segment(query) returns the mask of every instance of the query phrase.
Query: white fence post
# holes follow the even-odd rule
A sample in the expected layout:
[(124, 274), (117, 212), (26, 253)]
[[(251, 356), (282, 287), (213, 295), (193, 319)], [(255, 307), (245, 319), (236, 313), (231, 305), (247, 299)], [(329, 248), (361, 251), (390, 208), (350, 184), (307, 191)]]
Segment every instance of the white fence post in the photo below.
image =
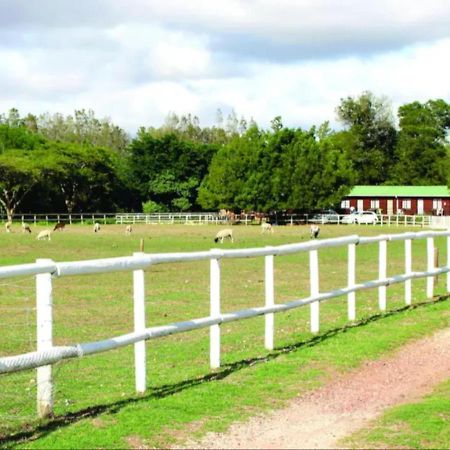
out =
[[(356, 244), (348, 244), (348, 287), (354, 286), (356, 282)], [(348, 304), (348, 319), (352, 321), (356, 320), (356, 297), (355, 292), (351, 292), (347, 294)]]
[[(430, 271), (434, 269), (434, 241), (433, 237), (428, 237), (427, 240), (427, 271)], [(426, 292), (427, 298), (431, 298), (433, 297), (434, 285), (434, 278), (433, 276), (429, 276), (428, 278), (427, 276)]]
[[(220, 258), (211, 258), (210, 263), (210, 313), (211, 317), (216, 317), (220, 316), (220, 286), (221, 282), (220, 277)], [(212, 370), (220, 367), (220, 324), (215, 324), (210, 326), (210, 366)]]
[[(405, 239), (405, 274), (410, 275), (412, 272), (412, 243), (411, 239)], [(410, 305), (412, 302), (412, 281), (413, 280), (409, 279), (405, 281), (405, 301), (406, 305)]]
[[(42, 351), (50, 349), (53, 347), (52, 337), (53, 320), (52, 315), (52, 282), (50, 273), (36, 274), (36, 296), (37, 342), (37, 351)], [(52, 368), (51, 364), (37, 368), (37, 413), (40, 418), (45, 418), (51, 416), (53, 412), (53, 395)], [(52, 259), (37, 259), (35, 263), (47, 263), (52, 262)]]
[[(447, 267), (450, 267), (450, 236), (447, 236)], [(450, 272), (447, 272), (447, 278), (446, 276), (447, 284), (447, 292), (450, 292)]]
[[(265, 306), (269, 307), (274, 305), (274, 255), (265, 255)], [(266, 313), (265, 316), (265, 348), (268, 350), (273, 350), (274, 346), (274, 313)]]
[[(381, 280), (387, 278), (387, 241), (382, 239), (379, 243), (379, 279)], [(379, 308), (382, 312), (386, 310), (386, 286), (379, 286), (378, 290), (379, 296)]]
[[(310, 270), (310, 296), (317, 296), (319, 293), (319, 275), (318, 254), (318, 250), (310, 250), (309, 254)], [(319, 301), (315, 301), (310, 304), (310, 328), (312, 333), (316, 333), (319, 332)]]
[[(145, 330), (146, 325), (145, 310), (145, 283), (144, 270), (141, 269), (133, 271), (133, 286), (134, 308), (134, 331), (137, 332)], [(144, 340), (134, 343), (135, 365), (135, 384), (137, 393), (144, 393), (146, 390), (146, 343)], [(135, 252), (132, 256), (140, 256), (144, 254), (141, 252)]]

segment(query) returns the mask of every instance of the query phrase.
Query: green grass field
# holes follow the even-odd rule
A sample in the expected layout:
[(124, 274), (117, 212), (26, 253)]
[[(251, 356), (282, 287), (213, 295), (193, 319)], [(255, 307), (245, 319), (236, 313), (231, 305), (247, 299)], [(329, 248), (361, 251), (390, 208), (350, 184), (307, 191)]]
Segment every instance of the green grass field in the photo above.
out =
[(437, 448), (445, 449), (449, 447), (450, 437), (450, 379), (436, 388), (432, 394), (428, 395), (420, 401), (392, 408), (368, 427), (343, 440), (341, 444), (343, 447), (354, 448)]
[[(199, 436), (207, 430), (222, 430), (233, 421), (265, 409), (280, 406), (288, 399), (322, 384), (335, 373), (347, 370), (395, 349), (410, 340), (424, 336), (450, 324), (449, 301), (445, 298), (426, 301), (424, 280), (414, 280), (413, 285), (413, 307), (404, 307), (402, 284), (388, 287), (388, 312), (379, 314), (376, 289), (357, 293), (357, 322), (348, 324), (346, 298), (339, 298), (320, 304), (321, 331), (316, 337), (309, 332), (309, 307), (275, 315), (275, 351), (264, 350), (264, 321), (262, 317), (226, 324), (221, 327), (222, 368), (214, 371), (209, 370), (209, 330), (203, 329), (147, 342), (147, 373), (149, 389), (145, 395), (136, 396), (134, 392), (133, 347), (128, 347), (105, 353), (59, 363), (54, 366), (55, 388), (55, 419), (39, 422), (35, 415), (36, 393), (35, 370), (0, 377), (0, 447), (52, 448), (166, 446), (190, 436)], [(53, 258), (56, 262), (130, 255), (139, 249), (140, 240), (144, 238), (145, 252), (198, 251), (218, 246), (212, 240), (219, 226), (149, 225), (134, 226), (133, 236), (124, 236), (124, 226), (105, 225), (99, 234), (93, 234), (91, 226), (74, 226), (53, 234), (51, 242), (35, 240), (37, 228), (32, 235), (22, 234), (17, 224), (13, 234), (0, 233), (1, 265), (33, 262), (37, 258)], [(55, 278), (53, 285), (54, 315), (54, 344), (61, 345), (98, 340), (133, 331), (132, 274), (121, 273)], [(155, 326), (209, 315), (209, 262), (202, 261), (154, 266), (146, 270), (146, 326)], [(1, 316), (0, 355), (11, 355), (35, 350), (35, 293), (33, 276), (0, 280), (0, 312)], [(222, 260), (222, 312), (264, 305), (264, 258)], [(275, 261), (275, 291), (277, 304), (309, 295), (308, 254), (278, 256)], [(309, 240), (308, 227), (276, 227), (274, 235), (261, 235), (258, 226), (235, 226), (235, 244), (226, 242), (222, 248), (241, 248), (283, 244)], [(346, 247), (319, 250), (321, 292), (347, 284)], [(357, 246), (357, 282), (376, 279), (378, 270), (378, 245)], [(344, 226), (322, 226), (321, 239), (349, 234), (372, 235), (392, 232), (417, 231), (421, 229)], [(388, 276), (404, 272), (403, 242), (388, 243)], [(426, 270), (426, 242), (413, 242), (413, 270)], [(435, 239), (442, 265), (446, 258), (444, 238)], [(445, 277), (440, 277), (435, 294), (445, 296)]]

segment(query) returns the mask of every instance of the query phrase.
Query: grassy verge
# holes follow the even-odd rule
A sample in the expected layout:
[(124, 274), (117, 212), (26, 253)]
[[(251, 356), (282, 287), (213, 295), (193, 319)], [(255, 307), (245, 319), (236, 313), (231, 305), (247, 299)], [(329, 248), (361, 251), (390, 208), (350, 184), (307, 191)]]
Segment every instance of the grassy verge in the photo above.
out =
[[(61, 448), (165, 446), (189, 436), (197, 436), (208, 430), (222, 430), (233, 421), (265, 409), (281, 406), (286, 400), (318, 386), (338, 372), (345, 371), (397, 348), (407, 341), (424, 336), (449, 325), (449, 300), (423, 302), (425, 280), (413, 281), (414, 306), (404, 308), (403, 286), (391, 286), (388, 291), (388, 313), (378, 314), (376, 290), (357, 294), (357, 322), (349, 325), (346, 318), (346, 298), (340, 298), (321, 304), (321, 331), (316, 337), (309, 334), (309, 307), (276, 315), (276, 351), (268, 352), (263, 349), (263, 317), (222, 326), (222, 368), (211, 373), (208, 366), (208, 330), (201, 330), (147, 342), (149, 392), (143, 396), (134, 396), (133, 347), (55, 365), (55, 419), (41, 423), (35, 419), (35, 374), (31, 371), (1, 377), (2, 401), (0, 408), (0, 446)], [(107, 226), (96, 236), (90, 228), (74, 227), (54, 235), (51, 242), (39, 242), (27, 235), (0, 235), (0, 243), (6, 250), (2, 264), (29, 262), (38, 257), (49, 257), (59, 261), (126, 255), (138, 250), (140, 238), (144, 238), (147, 252), (186, 251), (210, 249), (217, 228), (184, 226), (137, 226), (132, 237), (125, 237), (123, 227)], [(96, 340), (128, 332), (132, 329), (131, 273), (54, 279), (55, 344), (69, 344)], [(152, 326), (209, 315), (209, 275), (207, 262), (155, 266), (146, 271), (147, 325)], [(3, 283), (0, 287), (0, 305), (4, 332), (0, 337), (0, 355), (34, 350), (34, 279), (26, 278)], [(222, 261), (222, 305), (224, 312), (263, 304), (264, 291), (262, 258)], [(291, 255), (275, 259), (275, 278), (277, 303), (304, 296), (309, 293), (307, 255)], [(224, 244), (228, 248), (274, 245), (307, 239), (308, 229), (304, 227), (278, 227), (273, 236), (261, 236), (259, 227), (236, 227), (236, 242)], [(321, 291), (346, 285), (346, 248), (320, 251)], [(377, 278), (377, 246), (361, 246), (357, 251), (357, 281)], [(346, 234), (379, 234), (381, 229), (372, 227), (330, 227), (323, 227), (322, 237), (331, 237)], [(403, 247), (397, 243), (390, 243), (388, 274), (402, 273), (403, 269)], [(425, 242), (414, 242), (414, 269), (425, 269)], [(443, 256), (445, 252), (445, 240), (435, 240)], [(437, 287), (437, 295), (446, 293), (442, 280)]]
[(362, 430), (341, 442), (344, 447), (355, 448), (448, 448), (450, 440), (450, 380), (441, 385), (431, 394), (427, 396), (419, 402), (399, 406), (391, 409), (370, 426)]

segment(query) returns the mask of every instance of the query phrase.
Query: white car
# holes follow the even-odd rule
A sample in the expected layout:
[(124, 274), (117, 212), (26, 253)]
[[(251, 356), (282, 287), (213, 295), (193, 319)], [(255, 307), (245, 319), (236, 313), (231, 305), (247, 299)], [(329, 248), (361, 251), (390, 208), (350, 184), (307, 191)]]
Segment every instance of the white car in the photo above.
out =
[(352, 224), (357, 223), (356, 220), (356, 219), (358, 212), (355, 211), (351, 213), (343, 216), (341, 220), (341, 223), (344, 224)]
[(358, 211), (360, 212), (355, 212), (348, 215), (344, 216), (341, 223), (346, 224), (374, 224), (378, 223), (378, 218), (375, 212), (371, 211)]

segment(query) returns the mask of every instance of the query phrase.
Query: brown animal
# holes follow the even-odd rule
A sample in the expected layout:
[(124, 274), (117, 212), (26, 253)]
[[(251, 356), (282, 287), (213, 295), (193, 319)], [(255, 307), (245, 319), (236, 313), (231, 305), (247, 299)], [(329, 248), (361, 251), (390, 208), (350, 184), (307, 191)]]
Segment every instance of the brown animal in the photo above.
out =
[(57, 223), (56, 223), (54, 228), (53, 231), (54, 231), (58, 230), (63, 231), (65, 227), (65, 223), (59, 222)]

